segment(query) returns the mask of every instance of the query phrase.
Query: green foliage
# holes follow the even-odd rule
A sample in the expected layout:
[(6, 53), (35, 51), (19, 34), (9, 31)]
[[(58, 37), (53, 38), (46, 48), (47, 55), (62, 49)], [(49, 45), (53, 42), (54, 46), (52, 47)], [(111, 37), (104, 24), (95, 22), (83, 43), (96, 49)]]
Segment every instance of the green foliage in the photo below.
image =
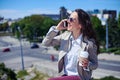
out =
[(58, 45), (59, 46), (55, 46), (53, 47), (57, 50), (59, 50), (60, 46)]
[(6, 23), (0, 24), (0, 31), (6, 31), (8, 28), (9, 27), (8, 22), (4, 22)]
[(110, 53), (112, 53), (120, 55), (120, 47), (116, 48), (115, 47), (113, 48), (109, 48), (107, 52), (105, 48), (101, 49), (100, 48), (100, 53), (107, 53), (105, 52)]
[(119, 48), (111, 48), (107, 49), (110, 51), (108, 52), (114, 52), (118, 50), (120, 50), (120, 46)]
[(120, 29), (117, 25), (117, 20), (114, 18), (109, 18), (107, 22), (108, 23), (108, 27), (109, 35), (108, 33), (109, 37), (109, 47), (120, 47)]
[(118, 22), (118, 26), (120, 30), (120, 13), (119, 11)]
[(107, 76), (109, 77), (105, 77), (100, 79), (92, 79), (95, 80), (120, 80), (120, 79), (116, 78), (112, 76)]
[(95, 16), (91, 16), (91, 19), (93, 27), (96, 33), (96, 35), (99, 41), (100, 45), (105, 45), (105, 27), (101, 25), (101, 21)]
[(8, 68), (7, 69), (4, 63), (0, 63), (0, 80), (1, 80), (1, 79), (3, 76), (4, 75), (8, 76), (4, 78), (7, 78), (7, 80), (17, 80), (16, 75), (16, 73), (12, 70)]
[(17, 27), (19, 26), (18, 22), (13, 23), (11, 25), (12, 32), (15, 36), (15, 34), (18, 30)]
[[(22, 34), (23, 35), (30, 41), (36, 41), (38, 40), (38, 36), (39, 37), (45, 36), (49, 29), (52, 25), (58, 25), (56, 24), (60, 21), (55, 21), (48, 17), (46, 17), (39, 15), (30, 15), (32, 16), (28, 16), (19, 21), (12, 24), (11, 27), (14, 34), (18, 37), (20, 36), (20, 34), (17, 29), (18, 25), (21, 28)], [(119, 42), (120, 38), (120, 13), (117, 21), (115, 18), (109, 18), (108, 21), (107, 20), (109, 31), (108, 29), (109, 33), (109, 47), (120, 47), (120, 40)], [(106, 34), (106, 27), (104, 26), (102, 26), (101, 21), (95, 16), (91, 16), (91, 20), (93, 25), (93, 27), (95, 31), (99, 42), (102, 47), (103, 45), (103, 48), (105, 48), (105, 44), (106, 42), (105, 38)]]
[(118, 55), (120, 55), (120, 49), (114, 52), (114, 53)]
[(104, 53), (107, 52), (105, 48), (100, 48), (100, 53)]
[(92, 24), (94, 28), (101, 27), (101, 22), (98, 18), (97, 16), (91, 16), (91, 18)]
[[(112, 17), (107, 20), (108, 29), (109, 33), (108, 31), (109, 35), (108, 33), (109, 43), (109, 48), (118, 47), (120, 47), (120, 40), (119, 42), (120, 38), (120, 13), (119, 16), (118, 21), (114, 18)], [(97, 35), (97, 37), (99, 41), (100, 45), (102, 45), (105, 49), (105, 43), (106, 43), (105, 39), (106, 35), (106, 26), (102, 26), (101, 23), (101, 21), (95, 16), (91, 16), (91, 20), (93, 25), (93, 27)]]
[(33, 37), (40, 36), (40, 34), (39, 34), (42, 26), (43, 24), (44, 17), (39, 15), (34, 15), (26, 17), (19, 22), (20, 28), (21, 26), (22, 34), (24, 34), (29, 40), (33, 40), (35, 38)]
[(49, 76), (40, 72), (35, 70), (34, 73), (37, 75), (35, 77), (30, 80), (39, 80), (37, 79), (42, 80), (48, 80)]
[(17, 27), (19, 26), (22, 32), (22, 36), (23, 35), (27, 37), (29, 41), (31, 41), (35, 40), (36, 41), (35, 39), (38, 39), (36, 38), (42, 36), (46, 35), (47, 32), (49, 28), (53, 25), (57, 23), (57, 22), (48, 17), (46, 17), (39, 15), (30, 15), (32, 16), (28, 16), (24, 18), (18, 22), (14, 23), (13, 25), (12, 23), (12, 29), (14, 34), (16, 34), (17, 30), (18, 32)]
[(0, 34), (0, 38), (2, 36), (13, 36), (13, 34), (11, 33), (1, 32)]
[(22, 78), (27, 75), (29, 75), (26, 70), (22, 70), (17, 73), (17, 78)]

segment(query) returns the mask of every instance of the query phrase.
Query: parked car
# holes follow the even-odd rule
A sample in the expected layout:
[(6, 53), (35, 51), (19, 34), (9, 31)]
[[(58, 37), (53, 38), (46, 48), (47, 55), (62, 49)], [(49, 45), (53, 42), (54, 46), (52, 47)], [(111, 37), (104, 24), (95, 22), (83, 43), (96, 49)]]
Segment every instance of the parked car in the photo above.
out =
[(3, 52), (10, 52), (11, 51), (10, 48), (5, 48), (4, 47)]
[(35, 43), (34, 42), (31, 46), (32, 50), (34, 48), (39, 48), (39, 45)]

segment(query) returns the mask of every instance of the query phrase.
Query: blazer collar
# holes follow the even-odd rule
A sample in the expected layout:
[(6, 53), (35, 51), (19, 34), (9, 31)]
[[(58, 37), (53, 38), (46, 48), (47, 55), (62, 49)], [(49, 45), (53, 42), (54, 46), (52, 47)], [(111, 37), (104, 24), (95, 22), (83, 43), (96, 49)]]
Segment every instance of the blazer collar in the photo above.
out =
[[(87, 37), (84, 37), (84, 39), (82, 34), (82, 38), (81, 43), (80, 45), (82, 50), (85, 50), (88, 44), (88, 41)], [(70, 39), (71, 38), (72, 32), (68, 32), (67, 36), (68, 35), (66, 38), (67, 39)], [(69, 40), (69, 41), (70, 41), (71, 40)], [(69, 46), (70, 48), (70, 45)]]
[(80, 45), (83, 51), (84, 50), (86, 49), (88, 44), (88, 40), (87, 37), (82, 38), (84, 37), (82, 37), (81, 45)]

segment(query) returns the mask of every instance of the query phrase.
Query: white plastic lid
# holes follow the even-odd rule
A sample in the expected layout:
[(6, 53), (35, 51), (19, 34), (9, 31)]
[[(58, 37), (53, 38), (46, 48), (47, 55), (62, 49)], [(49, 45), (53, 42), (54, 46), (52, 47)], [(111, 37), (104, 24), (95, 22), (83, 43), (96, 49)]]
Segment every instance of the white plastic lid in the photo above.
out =
[(89, 54), (87, 51), (81, 51), (80, 53), (80, 57), (87, 58), (88, 58)]

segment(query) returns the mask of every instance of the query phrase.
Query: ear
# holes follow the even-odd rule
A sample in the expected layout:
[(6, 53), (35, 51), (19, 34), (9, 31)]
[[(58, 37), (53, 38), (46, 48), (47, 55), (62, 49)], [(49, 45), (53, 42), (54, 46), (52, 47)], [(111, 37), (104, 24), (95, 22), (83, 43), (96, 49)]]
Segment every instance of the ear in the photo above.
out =
[(82, 32), (82, 26), (83, 25), (79, 24), (80, 31)]
[(80, 23), (79, 26), (80, 30), (82, 27), (82, 25)]

